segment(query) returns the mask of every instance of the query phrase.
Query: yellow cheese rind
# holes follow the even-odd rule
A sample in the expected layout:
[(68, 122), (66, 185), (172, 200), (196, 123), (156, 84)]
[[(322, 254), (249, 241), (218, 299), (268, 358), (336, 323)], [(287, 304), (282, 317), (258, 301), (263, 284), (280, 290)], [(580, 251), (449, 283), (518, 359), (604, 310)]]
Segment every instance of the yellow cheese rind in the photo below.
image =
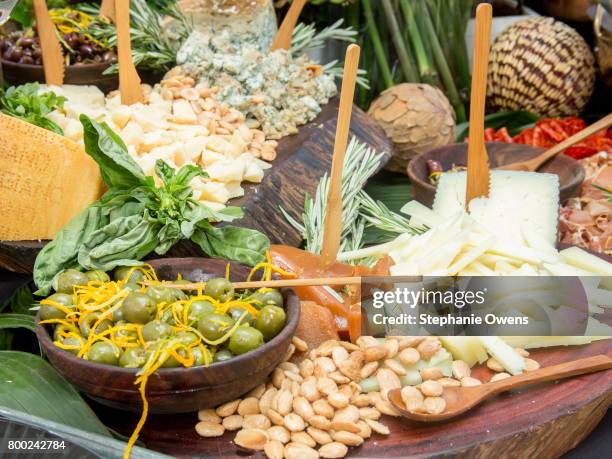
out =
[(54, 133), (18, 119), (0, 114), (0, 240), (8, 241), (52, 239), (61, 227), (100, 196), (103, 184), (97, 163), (85, 153), (82, 147), (72, 141)]

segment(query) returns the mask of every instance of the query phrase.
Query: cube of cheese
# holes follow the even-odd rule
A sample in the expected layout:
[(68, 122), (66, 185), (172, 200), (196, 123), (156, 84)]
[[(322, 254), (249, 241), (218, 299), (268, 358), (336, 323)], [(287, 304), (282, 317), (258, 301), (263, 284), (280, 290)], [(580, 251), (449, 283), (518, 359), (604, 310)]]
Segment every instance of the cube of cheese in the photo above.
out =
[(144, 132), (140, 124), (133, 120), (132, 119), (121, 131), (120, 136), (124, 142), (128, 145), (139, 145), (144, 134)]
[(248, 181), (254, 183), (259, 183), (263, 180), (264, 174), (263, 170), (257, 163), (253, 161), (249, 161), (247, 164), (243, 179), (243, 180)]
[(230, 194), (225, 184), (219, 182), (207, 181), (200, 180), (200, 184), (194, 187), (201, 192), (199, 200), (205, 200), (219, 203), (224, 204), (230, 199)]
[(246, 170), (246, 165), (244, 161), (237, 159), (224, 159), (224, 160), (215, 162), (215, 163), (205, 168), (211, 179), (222, 182), (242, 181)]
[(174, 101), (172, 106), (173, 120), (175, 123), (186, 124), (196, 124), (198, 120), (196, 114), (188, 101), (183, 99), (179, 99)]
[(157, 147), (169, 145), (173, 143), (173, 139), (166, 135), (165, 131), (159, 130), (148, 132), (143, 135), (139, 144), (138, 149), (139, 153), (144, 153), (148, 152)]
[(113, 122), (119, 129), (123, 129), (130, 120), (131, 118), (131, 110), (129, 106), (121, 105), (111, 110), (111, 118)]
[(218, 161), (224, 160), (225, 158), (223, 154), (213, 151), (204, 148), (201, 155), (200, 159), (199, 164), (203, 166), (209, 166), (213, 164)]

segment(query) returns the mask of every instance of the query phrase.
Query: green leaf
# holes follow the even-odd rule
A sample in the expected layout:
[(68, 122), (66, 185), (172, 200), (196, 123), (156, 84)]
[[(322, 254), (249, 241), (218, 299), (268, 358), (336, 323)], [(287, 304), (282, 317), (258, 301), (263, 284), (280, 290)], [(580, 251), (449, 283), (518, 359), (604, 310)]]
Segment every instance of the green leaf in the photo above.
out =
[(97, 123), (85, 115), (81, 115), (80, 120), (84, 128), (84, 140), (86, 152), (98, 163), (103, 180), (110, 189), (127, 189), (132, 187), (146, 185), (150, 183), (141, 168), (130, 156), (124, 143), (118, 135), (114, 133), (106, 123)]
[(13, 351), (0, 351), (0, 406), (20, 411), (52, 421), (109, 437), (110, 433), (76, 391), (51, 365), (41, 358), (35, 355), (23, 352)]
[[(505, 112), (499, 112), (485, 116), (485, 128), (499, 129), (503, 127), (507, 128), (510, 135), (513, 136), (517, 135), (523, 130), (534, 126), (536, 121), (540, 118), (538, 115), (527, 111), (509, 111)], [(457, 133), (457, 142), (462, 142), (469, 135), (469, 122), (465, 122), (457, 125), (456, 131)]]
[(35, 331), (35, 317), (31, 315), (11, 313), (0, 314), (0, 329), (7, 329), (22, 328), (27, 329), (31, 331)]
[(103, 216), (100, 201), (98, 201), (74, 218), (60, 230), (55, 239), (46, 245), (37, 256), (34, 267), (33, 275), (34, 281), (38, 288), (36, 295), (48, 295), (51, 289), (53, 278), (61, 271), (71, 268), (78, 268), (77, 258), (80, 247), (90, 234), (108, 222), (108, 217)]
[[(77, 445), (99, 457), (103, 457), (107, 459), (122, 459), (127, 443), (106, 436), (85, 431), (78, 427), (69, 426), (20, 411), (0, 406), (0, 417), (9, 429), (15, 425), (22, 426), (33, 436), (32, 432), (38, 439), (38, 431), (47, 432), (73, 445)], [(133, 447), (129, 459), (170, 459), (168, 456), (140, 447)], [(69, 455), (77, 458), (77, 453)]]
[(28, 83), (23, 85), (11, 87), (5, 92), (0, 88), (0, 111), (10, 116), (16, 117), (32, 124), (56, 133), (60, 135), (64, 134), (60, 126), (46, 117), (50, 113), (58, 108), (62, 108), (65, 101), (64, 97), (58, 96), (52, 91), (39, 92), (40, 88), (38, 83)]
[(256, 230), (231, 226), (215, 227), (206, 222), (199, 224), (190, 240), (194, 241), (209, 256), (213, 258), (221, 258), (235, 261), (252, 266), (260, 262), (265, 261), (265, 254), (269, 249), (270, 244), (268, 238), (263, 234)]

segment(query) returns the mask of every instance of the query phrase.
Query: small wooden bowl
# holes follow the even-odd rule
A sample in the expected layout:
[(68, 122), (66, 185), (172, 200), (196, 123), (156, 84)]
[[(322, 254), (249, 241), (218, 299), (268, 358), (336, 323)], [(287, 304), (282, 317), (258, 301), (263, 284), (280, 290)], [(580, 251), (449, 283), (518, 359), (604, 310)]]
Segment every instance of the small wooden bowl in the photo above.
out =
[[(294, 335), (300, 317), (300, 301), (292, 289), (282, 289), (288, 321), (283, 330), (275, 337), (256, 350), (235, 357), (228, 361), (190, 368), (160, 369), (150, 376), (146, 389), (150, 412), (164, 414), (191, 412), (210, 407), (235, 399), (262, 383), (266, 378), (283, 359)], [(138, 386), (134, 384), (137, 370), (104, 365), (81, 359), (55, 346), (52, 341), (49, 327), (37, 325), (36, 334), (41, 345), (53, 366), (71, 383), (94, 400), (113, 408), (129, 411), (140, 411), (142, 407)], [(186, 280), (204, 281), (212, 277), (225, 276), (226, 261), (198, 258), (156, 259), (150, 262), (160, 279), (174, 280), (180, 272)], [(243, 265), (231, 264), (231, 281), (245, 280), (250, 268)]]
[[(87, 85), (93, 85), (98, 87), (105, 93), (118, 89), (118, 74), (104, 75), (103, 72), (109, 67), (109, 63), (98, 63), (94, 64), (72, 65), (65, 67), (64, 84)], [(35, 82), (44, 83), (45, 81), (43, 66), (37, 65), (21, 64), (9, 61), (2, 60), (1, 64), (3, 68), (4, 78), (10, 85), (19, 85), (30, 82)]]
[[(454, 166), (467, 166), (467, 143), (459, 143), (436, 148), (417, 156), (410, 161), (407, 171), (412, 185), (414, 199), (427, 206), (431, 206), (435, 197), (436, 187), (429, 182), (429, 170), (427, 166), (427, 160), (434, 160), (440, 162), (445, 171), (450, 169)], [(560, 182), (560, 198), (561, 204), (574, 195), (584, 180), (585, 172), (581, 164), (577, 161), (565, 155), (560, 154), (540, 168), (538, 172), (558, 174)], [(519, 144), (495, 142), (487, 142), (486, 146), (491, 168), (524, 160), (534, 157), (545, 150)]]

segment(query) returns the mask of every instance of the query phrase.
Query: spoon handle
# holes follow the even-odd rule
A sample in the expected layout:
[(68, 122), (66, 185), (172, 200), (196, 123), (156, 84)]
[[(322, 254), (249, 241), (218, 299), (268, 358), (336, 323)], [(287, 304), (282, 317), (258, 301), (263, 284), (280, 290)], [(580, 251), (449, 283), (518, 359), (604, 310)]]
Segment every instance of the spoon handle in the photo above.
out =
[(551, 148), (532, 160), (531, 168), (530, 169), (535, 171), (547, 161), (566, 149), (594, 134), (608, 127), (612, 124), (612, 113), (610, 114), (560, 143)]
[(606, 355), (601, 354), (592, 357), (580, 359), (532, 371), (491, 383), (487, 384), (489, 396), (510, 390), (541, 382), (551, 381), (594, 372), (610, 369), (612, 368), (612, 358)]

